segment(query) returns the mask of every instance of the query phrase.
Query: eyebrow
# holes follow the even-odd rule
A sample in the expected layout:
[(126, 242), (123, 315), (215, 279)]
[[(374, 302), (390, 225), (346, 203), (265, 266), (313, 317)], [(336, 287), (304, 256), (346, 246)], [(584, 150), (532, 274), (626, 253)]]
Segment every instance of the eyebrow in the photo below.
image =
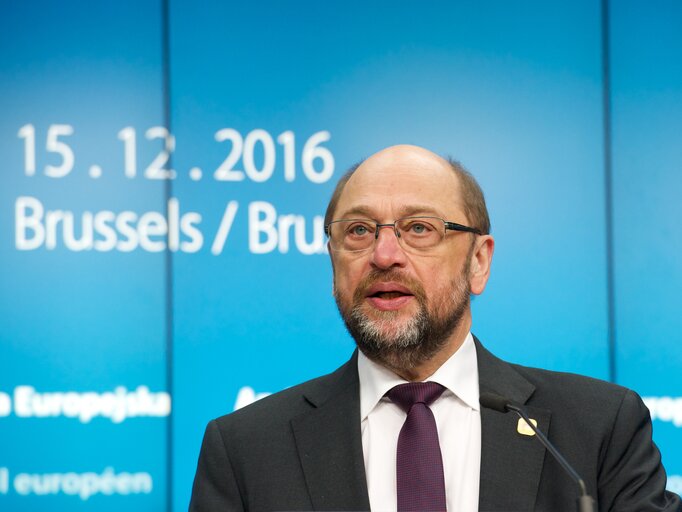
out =
[[(445, 218), (442, 212), (439, 211), (428, 205), (407, 205), (399, 208), (398, 211), (398, 218), (420, 215), (429, 216), (433, 216), (441, 218)], [(343, 219), (347, 219), (354, 215), (360, 215), (370, 219), (374, 218), (372, 213), (374, 210), (370, 205), (357, 205), (345, 211), (341, 217)]]

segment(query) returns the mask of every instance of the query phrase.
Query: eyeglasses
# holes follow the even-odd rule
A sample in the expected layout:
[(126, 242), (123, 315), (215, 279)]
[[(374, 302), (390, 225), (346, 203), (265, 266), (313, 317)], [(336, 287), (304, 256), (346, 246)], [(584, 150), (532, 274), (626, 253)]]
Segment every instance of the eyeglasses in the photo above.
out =
[(344, 219), (333, 221), (325, 226), (325, 233), (329, 238), (329, 244), (332, 251), (359, 252), (369, 250), (378, 238), (380, 229), (386, 227), (392, 227), (399, 242), (403, 247), (420, 250), (427, 250), (436, 246), (444, 239), (447, 230), (466, 232), (483, 235), (479, 229), (448, 221), (437, 217), (422, 216), (400, 218), (392, 223), (383, 224), (367, 219)]

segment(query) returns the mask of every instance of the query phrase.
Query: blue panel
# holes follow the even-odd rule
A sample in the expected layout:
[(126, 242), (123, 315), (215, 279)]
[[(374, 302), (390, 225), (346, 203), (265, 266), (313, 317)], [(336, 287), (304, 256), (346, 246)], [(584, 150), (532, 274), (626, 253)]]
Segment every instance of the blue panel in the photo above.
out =
[(680, 163), (682, 159), (682, 31), (682, 5), (672, 1), (657, 3), (655, 9), (648, 3), (639, 1), (613, 2), (611, 19), (614, 189), (614, 221), (618, 381), (644, 396), (654, 419), (655, 438), (662, 450), (664, 463), (671, 477), (670, 488), (682, 493), (682, 352), (679, 347), (682, 324), (679, 296), (682, 288), (682, 267), (679, 256), (682, 251), (682, 231), (680, 227), (682, 182)]
[[(496, 354), (516, 362), (608, 378), (603, 157), (600, 6), (586, 0), (560, 6), (538, 1), (519, 5), (495, 1), (466, 5), (450, 2), (297, 2), (170, 2), (170, 59), (172, 179), (150, 179), (148, 167), (163, 148), (162, 7), (159, 3), (28, 2), (2, 4), (0, 31), (0, 510), (160, 510), (167, 507), (166, 471), (172, 467), (175, 509), (185, 510), (205, 421), (258, 397), (328, 371), (343, 363), (353, 349), (331, 298), (331, 273), (319, 220), (336, 180), (347, 167), (388, 144), (415, 143), (457, 158), (477, 176), (486, 191), (497, 245), (492, 277), (485, 294), (474, 301), (474, 331)], [(681, 492), (682, 364), (677, 339), (682, 326), (674, 304), (680, 285), (679, 177), (682, 80), (682, 8), (670, 1), (652, 8), (633, 0), (612, 4), (613, 168), (617, 365), (618, 381), (639, 391), (650, 406), (672, 489)], [(172, 459), (167, 455), (168, 381), (174, 384)], [(173, 322), (173, 375), (167, 375), (166, 320)], [(71, 243), (66, 240), (72, 216), (77, 224)], [(172, 273), (166, 266), (165, 249), (172, 251)], [(95, 236), (87, 240), (91, 215)]]
[[(210, 418), (232, 410), (238, 397), (245, 400), (257, 393), (275, 391), (337, 367), (354, 349), (339, 319), (331, 295), (331, 272), (326, 254), (304, 255), (285, 222), (304, 222), (306, 241), (314, 240), (314, 217), (322, 215), (334, 183), (345, 167), (387, 145), (408, 142), (459, 158), (480, 180), (488, 196), (497, 248), (492, 279), (485, 294), (474, 302), (474, 330), (497, 354), (518, 362), (607, 377), (605, 242), (599, 5), (587, 1), (560, 5), (538, 2), (458, 5), (451, 2), (345, 2), (341, 4), (267, 2), (201, 3), (178, 1), (171, 3), (171, 123), (178, 140), (174, 163), (179, 175), (172, 188), (184, 211), (201, 213), (202, 246), (196, 253), (180, 252), (174, 257), (174, 504), (179, 510), (186, 507), (203, 427)], [(232, 143), (215, 141), (216, 134), (266, 139), (262, 129), (274, 140), (274, 171), (267, 180), (217, 181), (213, 173), (232, 152)], [(331, 139), (321, 145), (333, 153), (336, 166), (332, 179), (314, 184), (301, 172), (304, 142), (320, 131), (328, 131)], [(249, 228), (255, 235), (267, 208), (303, 219), (280, 218), (280, 228), (291, 236), (287, 246), (249, 247)], [(286, 130), (295, 133), (295, 180), (285, 181), (284, 144), (276, 140)], [(221, 251), (210, 252), (225, 211), (232, 200), (233, 223)], [(259, 169), (267, 165), (259, 141), (254, 164)], [(245, 170), (246, 161), (237, 159), (234, 169)], [(269, 239), (262, 229), (260, 242)]]
[[(165, 389), (165, 270), (163, 253), (148, 252), (131, 238), (131, 253), (116, 245), (128, 238), (109, 221), (98, 228), (99, 223), (122, 212), (165, 211), (163, 182), (124, 177), (124, 146), (117, 133), (128, 125), (141, 131), (162, 123), (162, 98), (160, 6), (157, 2), (21, 2), (3, 3), (0, 24), (0, 308), (0, 510), (160, 510), (166, 505), (166, 431), (168, 399)], [(156, 140), (138, 144), (139, 161), (150, 161), (159, 150)], [(75, 226), (74, 241), (69, 241), (71, 218)], [(132, 417), (137, 413), (155, 413), (153, 417)]]

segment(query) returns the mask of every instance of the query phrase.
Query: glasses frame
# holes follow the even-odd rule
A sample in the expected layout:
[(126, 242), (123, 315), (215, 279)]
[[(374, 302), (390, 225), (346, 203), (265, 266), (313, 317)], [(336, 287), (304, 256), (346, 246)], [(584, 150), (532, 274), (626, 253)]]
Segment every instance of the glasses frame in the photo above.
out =
[[(429, 219), (438, 220), (442, 222), (444, 226), (444, 232), (440, 242), (444, 239), (447, 230), (472, 233), (476, 235), (483, 235), (482, 231), (477, 228), (446, 220), (436, 216), (425, 216), (408, 216), (397, 219), (391, 223), (380, 223), (370, 219), (362, 218), (338, 219), (330, 222), (324, 226), (324, 231), (329, 241), (331, 241), (330, 230), (332, 224), (343, 222), (352, 222), (354, 221), (363, 222), (375, 225), (374, 240), (378, 240), (380, 228), (391, 227), (397, 239), (400, 241), (401, 237), (397, 224), (402, 221), (413, 219)], [(337, 252), (344, 252), (359, 253), (371, 249), (371, 244), (368, 248), (356, 250), (332, 249)], [(400, 243), (401, 247), (419, 251), (421, 249), (404, 245)], [(441, 243), (439, 242), (437, 244), (428, 248), (429, 249), (437, 246)]]

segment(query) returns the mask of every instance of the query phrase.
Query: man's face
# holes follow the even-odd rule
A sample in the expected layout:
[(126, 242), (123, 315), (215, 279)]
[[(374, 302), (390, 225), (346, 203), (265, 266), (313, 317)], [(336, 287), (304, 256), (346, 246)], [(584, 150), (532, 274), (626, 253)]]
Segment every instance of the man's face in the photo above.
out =
[[(449, 343), (463, 341), (452, 339), (455, 332), (467, 332), (470, 326), (469, 297), (471, 290), (470, 275), (473, 245), (471, 235), (467, 233), (448, 231), (440, 244), (426, 251), (416, 252), (402, 247), (391, 228), (381, 228), (374, 246), (364, 253), (331, 252), (334, 274), (334, 294), (343, 319), (359, 347), (368, 357), (394, 370), (411, 368), (429, 359)], [(334, 219), (365, 218), (381, 223), (390, 223), (407, 216), (432, 216), (467, 225), (468, 221), (462, 209), (458, 179), (447, 162), (428, 151), (410, 146), (395, 146), (376, 154), (362, 164), (347, 183), (335, 210)]]

